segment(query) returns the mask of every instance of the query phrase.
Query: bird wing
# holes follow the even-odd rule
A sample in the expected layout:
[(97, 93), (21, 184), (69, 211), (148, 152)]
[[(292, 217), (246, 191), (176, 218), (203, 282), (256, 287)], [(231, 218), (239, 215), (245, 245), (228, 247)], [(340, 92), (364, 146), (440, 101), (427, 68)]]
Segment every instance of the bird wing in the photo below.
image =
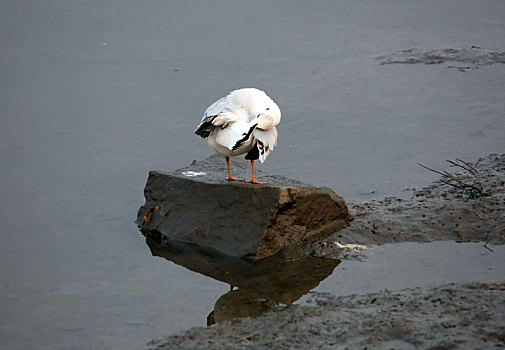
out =
[(234, 102), (228, 95), (216, 101), (207, 108), (201, 120), (200, 124), (196, 127), (195, 133), (203, 138), (209, 137), (211, 131), (216, 127), (224, 128), (230, 124), (234, 123), (239, 120), (241, 116), (240, 112), (241, 106)]
[(235, 122), (243, 118), (245, 114), (245, 110), (243, 106), (234, 99), (228, 95), (220, 99), (215, 102), (207, 108), (202, 118), (201, 123), (213, 117), (213, 125), (218, 126), (226, 126), (227, 124)]
[(239, 120), (228, 127), (224, 129), (220, 129), (216, 136), (216, 142), (221, 145), (228, 148), (231, 152), (237, 150), (250, 141), (251, 135), (254, 131), (257, 125), (257, 124), (253, 122), (249, 123)]
[(244, 107), (237, 101), (228, 95), (216, 101), (207, 108), (195, 132), (198, 135), (205, 138), (209, 135), (211, 130), (215, 127), (219, 127), (222, 129), (226, 128), (230, 124), (232, 124), (238, 121), (242, 121), (247, 120), (247, 114)]

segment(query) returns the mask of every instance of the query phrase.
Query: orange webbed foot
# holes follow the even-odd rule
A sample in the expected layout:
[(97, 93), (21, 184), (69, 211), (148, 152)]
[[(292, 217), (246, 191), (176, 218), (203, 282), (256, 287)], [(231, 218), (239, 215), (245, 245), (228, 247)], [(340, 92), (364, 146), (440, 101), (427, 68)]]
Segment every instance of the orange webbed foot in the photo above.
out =
[(240, 178), (228, 177), (224, 178), (228, 181), (240, 181), (245, 182), (245, 180)]
[(257, 181), (256, 179), (252, 179), (251, 181), (247, 181), (247, 183), (256, 184), (268, 184), (268, 182)]

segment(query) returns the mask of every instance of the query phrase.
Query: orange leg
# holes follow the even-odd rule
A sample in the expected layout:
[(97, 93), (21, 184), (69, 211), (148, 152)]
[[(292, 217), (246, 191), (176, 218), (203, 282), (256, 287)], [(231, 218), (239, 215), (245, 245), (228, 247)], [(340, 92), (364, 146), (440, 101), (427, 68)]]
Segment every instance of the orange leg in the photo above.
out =
[(231, 174), (229, 161), (229, 157), (227, 156), (226, 155), (226, 160), (228, 169), (229, 177), (226, 178), (226, 180), (231, 181), (244, 181), (244, 179), (236, 178), (232, 177)]
[(257, 181), (255, 177), (254, 164), (254, 160), (251, 160), (252, 174), (252, 181), (251, 179), (250, 183), (255, 184), (266, 184), (269, 182), (263, 182)]

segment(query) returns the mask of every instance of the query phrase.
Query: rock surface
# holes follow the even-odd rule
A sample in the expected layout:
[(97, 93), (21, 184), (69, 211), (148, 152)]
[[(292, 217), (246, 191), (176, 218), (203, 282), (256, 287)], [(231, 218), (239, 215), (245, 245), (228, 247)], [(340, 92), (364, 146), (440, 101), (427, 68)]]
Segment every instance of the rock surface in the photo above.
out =
[[(259, 180), (268, 181), (268, 185), (255, 185), (239, 182), (228, 182), (224, 179), (227, 172), (224, 159), (216, 155), (170, 174), (158, 171), (151, 171), (144, 191), (146, 202), (139, 210), (137, 219), (145, 236), (163, 236), (213, 248), (232, 256), (255, 258), (263, 258), (274, 254), (285, 247), (292, 247), (301, 242), (329, 235), (346, 225), (351, 218), (344, 200), (328, 188), (313, 186), (279, 176), (264, 175), (256, 169), (256, 175)], [(231, 163), (233, 176), (247, 179), (251, 177), (249, 162), (234, 158)]]

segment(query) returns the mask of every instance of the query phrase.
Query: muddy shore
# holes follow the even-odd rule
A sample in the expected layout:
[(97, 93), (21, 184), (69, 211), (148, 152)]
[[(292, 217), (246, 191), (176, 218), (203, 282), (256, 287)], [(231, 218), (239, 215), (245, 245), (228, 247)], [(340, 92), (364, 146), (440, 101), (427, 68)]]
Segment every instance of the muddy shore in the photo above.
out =
[[(505, 316), (505, 280), (494, 283), (452, 283), (433, 288), (415, 288), (392, 291), (385, 290), (363, 295), (338, 296), (311, 292), (305, 305), (290, 305), (277, 312), (271, 312), (259, 317), (228, 321), (205, 328), (194, 328), (150, 343), (148, 347), (158, 349), (371, 349), (403, 349), (502, 348), (505, 344), (505, 329), (502, 322)], [(349, 226), (323, 240), (309, 244), (302, 254), (333, 259), (366, 258), (366, 250), (354, 249), (354, 244), (366, 246), (405, 242), (429, 242), (447, 240), (462, 242), (482, 242), (489, 249), (505, 242), (505, 155), (492, 154), (471, 164), (478, 172), (478, 180), (482, 184), (484, 195), (475, 195), (466, 190), (451, 186), (440, 180), (421, 190), (411, 189), (411, 199), (389, 198), (362, 204), (349, 204), (355, 218)], [(467, 184), (476, 183), (477, 177), (457, 167), (446, 168)]]
[[(483, 242), (489, 245), (505, 243), (505, 155), (491, 154), (486, 157), (481, 158), (471, 164), (478, 172), (478, 178), (486, 195), (473, 196), (467, 191), (447, 184), (441, 179), (429, 186), (419, 190), (409, 189), (412, 193), (410, 200), (393, 197), (388, 197), (382, 200), (359, 204), (349, 204), (350, 213), (354, 215), (354, 221), (346, 228), (321, 241), (314, 242), (305, 253), (313, 256), (337, 258), (345, 258), (347, 249), (340, 247), (338, 243), (345, 244), (356, 244), (368, 246), (380, 244), (406, 242), (429, 242), (445, 240), (460, 242)], [(471, 185), (476, 183), (475, 176), (457, 167), (451, 166), (445, 169), (459, 178), (465, 183)]]
[(150, 345), (157, 349), (421, 349), (494, 349), (502, 348), (505, 344), (505, 328), (502, 323), (505, 316), (505, 283), (489, 284), (472, 283), (463, 285), (451, 284), (429, 289), (416, 288), (397, 291), (383, 291), (371, 294), (336, 297), (324, 295), (315, 295), (317, 306), (296, 306), (277, 313), (270, 313), (261, 317), (245, 319), (236, 323), (223, 323), (207, 328), (195, 328), (187, 332), (178, 334)]

